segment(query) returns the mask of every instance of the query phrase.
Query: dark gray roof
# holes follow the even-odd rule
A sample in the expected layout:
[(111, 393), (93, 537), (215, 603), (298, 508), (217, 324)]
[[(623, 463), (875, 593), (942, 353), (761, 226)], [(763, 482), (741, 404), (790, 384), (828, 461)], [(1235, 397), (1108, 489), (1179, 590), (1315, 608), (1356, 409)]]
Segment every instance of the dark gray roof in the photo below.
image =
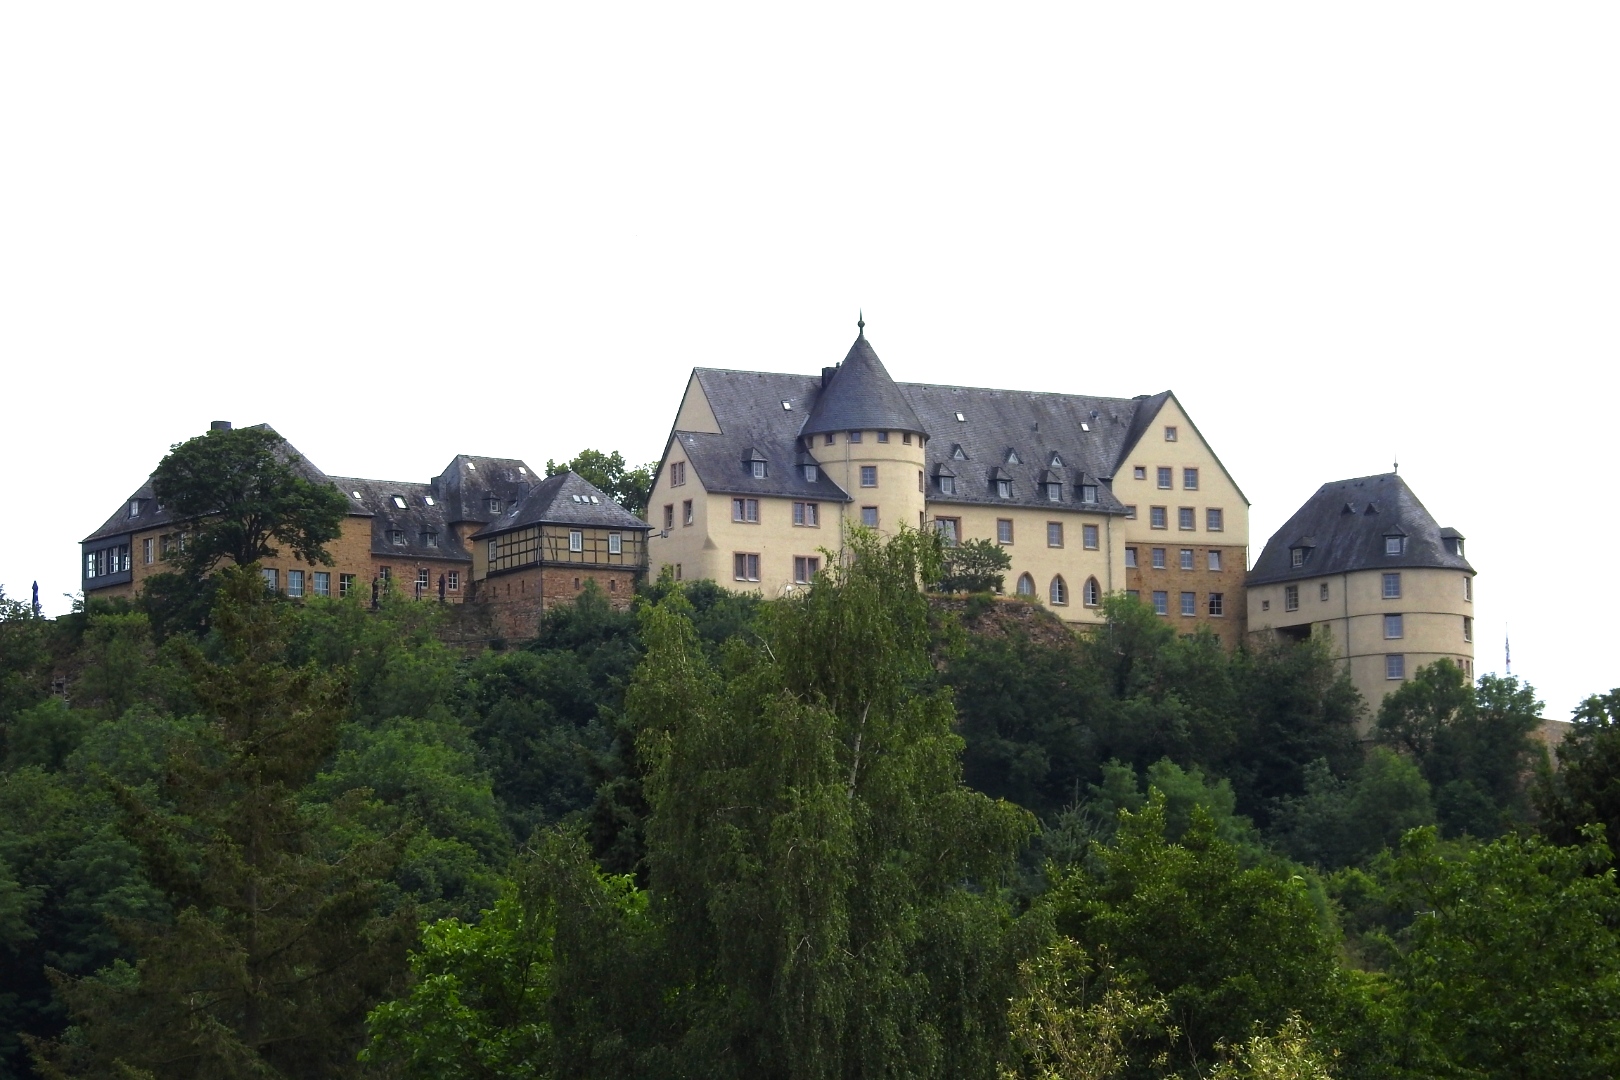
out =
[[(1250, 586), (1370, 569), (1444, 568), (1473, 572), (1465, 557), (1448, 553), (1444, 539), (1461, 536), (1454, 530), (1442, 529), (1400, 476), (1390, 473), (1326, 483), (1269, 539), (1246, 580)], [(1385, 555), (1385, 537), (1398, 534), (1407, 537), (1402, 555)], [(1304, 566), (1293, 568), (1291, 550), (1297, 546), (1310, 549)]]
[[(443, 503), (448, 521), (487, 524), (523, 500), (542, 479), (522, 460), (458, 454), (440, 475), (432, 481), (435, 496)], [(502, 506), (499, 514), (489, 511), (490, 498), (497, 498)]]
[(532, 488), (525, 498), (506, 513), (475, 534), (474, 538), (483, 538), (519, 528), (542, 524), (578, 525), (586, 527), (650, 530), (651, 526), (623, 508), (598, 488), (571, 470), (545, 479)]
[[(167, 508), (159, 508), (155, 495), (151, 475), (129, 496), (106, 522), (81, 542), (88, 543), (104, 538), (172, 523), (177, 520)], [(286, 440), (281, 439), (283, 457), (294, 461), (294, 471), (311, 482), (321, 484), (334, 483), (333, 479), (316, 467)], [(359, 505), (351, 498), (350, 514), (366, 514), (370, 511)], [(139, 513), (132, 517), (129, 512), (130, 504), (137, 500), (141, 503)], [(250, 427), (275, 432), (266, 423)]]
[[(331, 477), (332, 481), (352, 503), (371, 515), (371, 550), (375, 555), (415, 559), (436, 559), (469, 562), (471, 557), (455, 535), (445, 504), (435, 494), (432, 484), (342, 477)], [(397, 544), (393, 536), (395, 532), (402, 534)]]
[[(679, 443), (706, 491), (718, 493), (790, 497), (832, 501), (849, 501), (848, 495), (818, 468), (815, 482), (805, 480), (802, 464), (815, 458), (806, 454), (799, 435), (805, 414), (811, 411), (821, 390), (820, 377), (699, 368), (694, 373), (721, 429), (721, 434), (678, 431), (671, 437)], [(752, 450), (765, 456), (766, 476), (756, 479), (747, 461)], [(784, 400), (792, 407), (783, 409)]]
[(850, 430), (883, 430), (927, 434), (928, 430), (913, 411), (905, 396), (891, 377), (862, 333), (852, 345), (843, 362), (832, 370), (803, 424), (802, 434), (808, 435)]

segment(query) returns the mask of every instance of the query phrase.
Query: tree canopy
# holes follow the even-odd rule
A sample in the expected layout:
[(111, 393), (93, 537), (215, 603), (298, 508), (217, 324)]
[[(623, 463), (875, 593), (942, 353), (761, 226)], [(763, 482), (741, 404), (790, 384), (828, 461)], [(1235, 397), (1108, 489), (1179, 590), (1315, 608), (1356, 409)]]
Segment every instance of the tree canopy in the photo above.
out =
[(619, 451), (604, 452), (588, 448), (581, 451), (572, 459), (561, 463), (548, 459), (544, 468), (547, 477), (571, 470), (607, 494), (628, 511), (644, 518), (657, 466), (656, 462), (632, 468)]

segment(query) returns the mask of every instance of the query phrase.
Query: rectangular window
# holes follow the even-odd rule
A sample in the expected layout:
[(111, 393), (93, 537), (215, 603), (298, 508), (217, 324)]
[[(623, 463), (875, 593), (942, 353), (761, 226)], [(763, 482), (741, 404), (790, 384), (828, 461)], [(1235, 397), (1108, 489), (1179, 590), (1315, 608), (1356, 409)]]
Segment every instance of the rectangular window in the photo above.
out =
[(1150, 527), (1154, 529), (1167, 529), (1167, 508), (1162, 506), (1154, 506), (1150, 508)]
[(1285, 587), (1285, 611), (1297, 611), (1299, 606), (1299, 591), (1297, 585), (1290, 585)]
[(1133, 478), (1136, 480), (1146, 480), (1146, 468), (1142, 466), (1133, 466)]
[(1464, 599), (1467, 603), (1472, 601), (1472, 579), (1466, 575), (1463, 580), (1464, 588)]
[(754, 553), (735, 553), (734, 558), (734, 579), (741, 581), (759, 581), (759, 555)]
[(1386, 555), (1399, 555), (1403, 553), (1404, 549), (1404, 537), (1397, 535), (1385, 536), (1385, 551)]
[(879, 525), (878, 507), (874, 506), (863, 506), (861, 509), (861, 521), (863, 526), (876, 529)]
[(1188, 467), (1183, 469), (1183, 490), (1198, 490), (1199, 484), (1199, 472), (1198, 468)]
[(1052, 502), (1061, 502), (1062, 484), (1049, 482), (1045, 484), (1046, 500)]
[(622, 534), (618, 533), (609, 533), (607, 538), (608, 544), (608, 553), (611, 555), (618, 555), (622, 554)]
[(1153, 569), (1166, 569), (1166, 549), (1161, 547), (1156, 547), (1151, 549), (1151, 565)]
[(935, 519), (935, 526), (945, 545), (953, 548), (959, 544), (960, 536), (960, 518), (939, 517)]
[(1063, 526), (1062, 522), (1047, 522), (1047, 542), (1049, 547), (1060, 548), (1064, 546)]
[(1207, 553), (1207, 570), (1214, 572), (1219, 572), (1222, 568), (1222, 553), (1218, 550), (1209, 550)]
[(1390, 654), (1385, 656), (1386, 662), (1386, 680), (1402, 680), (1405, 676), (1404, 656), (1400, 654)]
[(571, 552), (583, 552), (583, 535), (581, 530), (570, 530), (568, 538), (568, 550)]
[(999, 479), (996, 481), (998, 497), (1004, 499), (1011, 498), (1012, 492), (1012, 485), (1010, 480)]
[(1126, 568), (1138, 568), (1138, 549), (1134, 547), (1125, 547), (1125, 564)]
[(794, 582), (802, 584), (810, 583), (819, 571), (820, 558), (816, 557), (794, 556)]
[(1298, 568), (1303, 566), (1305, 561), (1305, 549), (1297, 547), (1290, 549), (1290, 564), (1292, 568)]
[(488, 560), (492, 565), (497, 560), (499, 547), (498, 541), (494, 539), (487, 540), (486, 555)]
[(956, 490), (954, 477), (941, 475), (938, 479), (940, 490), (943, 495), (954, 495)]
[(829, 432), (824, 435), (824, 446), (830, 446), (835, 445), (835, 433)]
[(1178, 432), (1175, 426), (1168, 425), (1164, 427), (1164, 437), (1166, 442), (1173, 442), (1177, 441)]
[(325, 597), (330, 597), (330, 580), (331, 576), (329, 572), (315, 571), (312, 575), (312, 592), (314, 596)]
[(877, 466), (860, 466), (860, 485), (863, 487), (872, 488), (878, 486), (877, 471)]
[(1224, 530), (1223, 510), (1219, 508), (1206, 508), (1206, 530), (1212, 532), (1220, 532)]
[(1325, 602), (1330, 599), (1330, 589), (1329, 584), (1324, 582), (1319, 585), (1319, 600)]
[(1137, 520), (1137, 506), (1133, 504), (1124, 506), (1125, 512), (1124, 516), (1126, 520)]
[(1126, 593), (1129, 599), (1133, 601), (1140, 601), (1140, 590), (1134, 589), (1127, 589)]
[(924, 475), (923, 470), (919, 469), (917, 472), (917, 490), (921, 493), (925, 492)]
[(671, 486), (683, 486), (686, 481), (686, 462), (676, 462), (671, 465)]
[(1099, 531), (1098, 526), (1088, 524), (1082, 526), (1083, 548), (1087, 550), (1099, 550)]
[(1096, 485), (1085, 484), (1080, 486), (1081, 502), (1085, 504), (1096, 504), (1098, 501), (1098, 489)]
[(392, 572), (391, 566), (382, 566), (378, 568), (378, 575), (383, 581), (387, 581), (391, 580)]
[(689, 499), (683, 501), (682, 508), (683, 527), (690, 527), (694, 522), (694, 501)]
[(1473, 639), (1472, 617), (1463, 616), (1462, 620), (1463, 624), (1463, 638), (1465, 642), (1471, 643)]
[(1189, 591), (1184, 591), (1180, 593), (1180, 612), (1182, 616), (1196, 616), (1196, 593)]
[(889, 432), (885, 430), (876, 432), (876, 441), (879, 443), (889, 443)]
[(1169, 467), (1157, 467), (1157, 488), (1167, 490), (1172, 488), (1173, 469)]
[(143, 564), (149, 565), (154, 562), (154, 542), (150, 537), (142, 540), (142, 558)]
[(751, 523), (757, 523), (759, 519), (759, 504), (757, 499), (733, 498), (733, 521)]
[(391, 543), (395, 546), (404, 546), (405, 542), (405, 535), (403, 530), (390, 530), (389, 535)]
[(1397, 573), (1383, 573), (1382, 578), (1382, 596), (1386, 599), (1400, 598), (1402, 594), (1401, 587), (1401, 574)]
[(863, 438), (863, 432), (859, 431), (852, 431), (848, 433), (848, 442), (852, 444), (858, 444), (862, 442)]
[(302, 597), (304, 593), (304, 579), (305, 571), (295, 569), (288, 571), (287, 580), (287, 596), (292, 597)]
[(1180, 507), (1178, 511), (1178, 528), (1182, 531), (1194, 531), (1196, 527), (1196, 509), (1189, 507)]
[(438, 538), (436, 532), (428, 531), (421, 534), (421, 542), (424, 547), (435, 548), (438, 546)]
[(750, 461), (752, 477), (758, 479), (762, 479), (766, 477), (766, 462), (759, 460)]
[(1168, 615), (1168, 595), (1167, 591), (1153, 591), (1153, 606), (1155, 614), (1163, 616)]
[(804, 478), (807, 483), (816, 483), (818, 480), (818, 467), (813, 464), (807, 464), (803, 466), (803, 472)]
[(263, 568), (261, 572), (266, 588), (270, 591), (279, 591), (279, 571), (274, 568)]
[(1224, 617), (1224, 593), (1212, 592), (1208, 594), (1208, 604), (1207, 602), (1208, 614), (1212, 617)]
[(447, 575), (447, 591), (454, 592), (459, 590), (459, 571), (449, 571)]
[(1194, 549), (1180, 549), (1179, 554), (1179, 566), (1181, 570), (1190, 571), (1194, 569)]
[(1389, 639), (1398, 639), (1403, 637), (1403, 616), (1399, 614), (1385, 614), (1384, 619), (1384, 638)]
[(340, 597), (347, 597), (352, 589), (355, 581), (355, 575), (351, 574), (339, 574), (339, 593)]
[(431, 588), (431, 575), (429, 570), (425, 568), (419, 568), (416, 581), (416, 586), (418, 597), (423, 593), (428, 592)]
[(663, 509), (663, 526), (666, 531), (674, 527), (674, 504), (666, 504)]
[(997, 537), (998, 543), (1005, 545), (1011, 545), (1013, 542), (1013, 523), (1012, 519), (997, 519)]
[(819, 527), (819, 504), (814, 502), (795, 502), (793, 506), (792, 521), (795, 526), (808, 527)]

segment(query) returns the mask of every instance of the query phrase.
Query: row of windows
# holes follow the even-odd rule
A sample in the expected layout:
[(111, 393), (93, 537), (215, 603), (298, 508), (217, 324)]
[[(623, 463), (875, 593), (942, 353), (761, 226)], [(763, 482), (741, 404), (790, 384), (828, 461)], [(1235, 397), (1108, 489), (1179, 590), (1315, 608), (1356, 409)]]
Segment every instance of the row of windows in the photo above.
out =
[[(286, 572), (286, 595), (293, 598), (305, 597), (308, 587), (308, 595), (331, 597), (332, 574), (325, 571), (308, 572), (295, 569)], [(267, 589), (273, 592), (281, 592), (280, 571), (274, 568), (264, 568), (261, 573)], [(350, 594), (356, 578), (355, 574), (338, 574), (339, 596), (345, 597)], [(452, 571), (448, 575), (448, 589), (459, 590), (459, 572)], [(381, 576), (387, 577), (388, 568), (382, 568)]]
[[(1178, 599), (1178, 609), (1181, 616), (1196, 617), (1198, 613), (1198, 604), (1197, 593), (1192, 591), (1180, 591)], [(1224, 592), (1211, 592), (1206, 594), (1205, 609), (1210, 617), (1224, 617)], [(1170, 593), (1166, 590), (1156, 590), (1151, 593), (1153, 609), (1157, 615), (1168, 616), (1170, 612)], [(1128, 590), (1128, 595), (1134, 599), (1140, 599), (1139, 590)]]
[[(1405, 658), (1403, 654), (1385, 654), (1385, 671), (1387, 680), (1403, 680), (1406, 675), (1406, 669)], [(1473, 680), (1473, 661), (1465, 657), (1459, 657), (1456, 661), (1467, 679)]]
[[(1199, 490), (1199, 469), (1195, 467), (1183, 467), (1182, 472), (1182, 490)], [(1158, 489), (1169, 490), (1173, 488), (1174, 471), (1172, 467), (1158, 466), (1156, 470), (1156, 480)], [(1134, 480), (1147, 480), (1147, 470), (1145, 466), (1133, 466), (1133, 476)]]
[[(439, 547), (437, 531), (424, 531), (419, 534), (419, 546), (433, 548)], [(404, 546), (406, 541), (406, 535), (403, 529), (389, 529), (388, 534), (390, 542), (393, 546)]]
[(92, 551), (85, 554), (85, 576), (90, 579), (130, 570), (130, 546), (125, 544)]
[[(1064, 483), (1048, 481), (1039, 484), (1039, 493), (1045, 501), (1056, 503), (1063, 501)], [(958, 494), (957, 476), (946, 473), (936, 474), (936, 483), (940, 494), (950, 496)], [(1098, 486), (1094, 484), (1076, 484), (1079, 503), (1086, 505), (1098, 504)], [(1015, 491), (1015, 481), (1007, 478), (997, 478), (993, 480), (996, 497), (1003, 499), (1013, 499)], [(865, 473), (869, 467), (862, 467), (863, 486), (876, 486), (875, 479), (871, 485), (865, 482)]]
[[(1178, 569), (1189, 571), (1196, 569), (1196, 549), (1184, 548), (1178, 550)], [(1206, 569), (1217, 573), (1223, 569), (1222, 550), (1210, 549), (1206, 551)], [(1167, 549), (1160, 547), (1150, 548), (1151, 569), (1167, 569)], [(1125, 564), (1127, 568), (1139, 568), (1138, 548), (1134, 547), (1125, 547)]]
[[(1381, 577), (1381, 594), (1383, 599), (1402, 599), (1402, 576), (1400, 572), (1384, 572)], [(1298, 611), (1300, 604), (1300, 591), (1298, 585), (1287, 585), (1284, 590), (1285, 611)], [(1323, 582), (1318, 585), (1319, 601), (1325, 602), (1330, 600), (1331, 592), (1329, 583)], [(1472, 579), (1465, 575), (1463, 579), (1464, 601), (1472, 602)], [(1262, 610), (1270, 610), (1270, 600), (1262, 600)]]
[[(734, 580), (745, 582), (760, 582), (761, 555), (757, 553), (734, 553)], [(814, 556), (794, 556), (792, 560), (793, 578), (794, 583), (806, 584), (811, 583), (821, 568), (821, 558)], [(675, 568), (676, 581), (681, 579), (681, 568), (678, 563)]]
[[(1197, 531), (1197, 507), (1177, 507), (1178, 530), (1183, 531)], [(1205, 530), (1209, 532), (1224, 532), (1224, 512), (1222, 508), (1205, 508)], [(1154, 529), (1168, 529), (1168, 506), (1150, 506), (1150, 527)], [(1125, 516), (1126, 520), (1136, 520), (1138, 516), (1137, 507), (1133, 505), (1125, 505)]]
[[(1048, 587), (1048, 599), (1051, 604), (1057, 606), (1066, 606), (1069, 602), (1069, 591), (1065, 580), (1060, 574), (1052, 578)], [(1101, 600), (1101, 589), (1096, 577), (1089, 577), (1082, 587), (1082, 603), (1087, 607), (1097, 607)], [(1027, 572), (1020, 575), (1015, 584), (1015, 593), (1020, 596), (1032, 598), (1035, 594), (1035, 583), (1033, 577)]]
[[(948, 546), (957, 546), (963, 538), (961, 519), (954, 517), (935, 517), (935, 527)], [(1063, 522), (1046, 522), (1046, 543), (1049, 548), (1063, 548), (1065, 544), (1065, 531)], [(1012, 519), (996, 519), (997, 543), (1009, 546), (1014, 544), (1014, 523)], [(1099, 526), (1084, 523), (1081, 527), (1083, 548), (1087, 550), (1098, 550), (1100, 537)]]

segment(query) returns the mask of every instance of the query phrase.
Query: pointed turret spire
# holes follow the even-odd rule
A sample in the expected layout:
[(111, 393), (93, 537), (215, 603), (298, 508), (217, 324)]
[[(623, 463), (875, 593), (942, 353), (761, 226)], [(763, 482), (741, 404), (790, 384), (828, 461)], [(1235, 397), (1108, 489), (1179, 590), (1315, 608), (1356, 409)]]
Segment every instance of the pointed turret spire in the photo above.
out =
[(864, 313), (857, 326), (861, 332), (844, 360), (832, 373), (816, 400), (801, 431), (803, 435), (856, 430), (884, 430), (928, 434), (903, 394), (889, 375), (864, 334)]
[(859, 311), (858, 318), (858, 338), (864, 338), (864, 313), (863, 309)]

